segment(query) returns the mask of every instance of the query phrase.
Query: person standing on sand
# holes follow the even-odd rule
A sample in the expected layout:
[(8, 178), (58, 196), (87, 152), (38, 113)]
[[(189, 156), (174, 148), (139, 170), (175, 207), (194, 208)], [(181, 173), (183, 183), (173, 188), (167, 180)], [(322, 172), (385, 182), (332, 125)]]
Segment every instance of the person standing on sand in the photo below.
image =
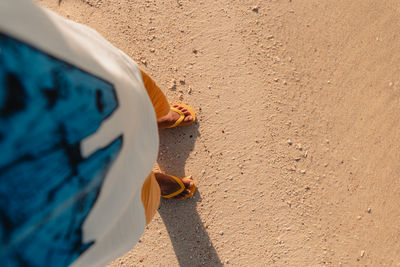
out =
[[(187, 199), (195, 193), (196, 187), (193, 181), (188, 178), (181, 178), (157, 172), (157, 173), (152, 172), (146, 179), (142, 188), (142, 201), (145, 208), (146, 216), (146, 223), (148, 224), (153, 217), (159, 204), (160, 195), (165, 198)], [(179, 126), (181, 127), (191, 125), (195, 120), (195, 112), (191, 107), (183, 104), (170, 106), (165, 96), (153, 80), (142, 70), (140, 70), (141, 72), (145, 88), (151, 100), (156, 113), (158, 129), (173, 128)], [(151, 186), (156, 180), (159, 186)]]
[(103, 266), (113, 259), (123, 254), (133, 247), (156, 212), (161, 196), (168, 198), (186, 199), (194, 194), (196, 187), (192, 179), (152, 172), (159, 146), (158, 129), (186, 126), (195, 122), (195, 114), (192, 108), (183, 104), (170, 106), (165, 96), (151, 78), (128, 56), (105, 40), (95, 31), (83, 25), (65, 19), (48, 10), (39, 7), (29, 0), (1, 0), (0, 5), (0, 148), (0, 238), (0, 266)]

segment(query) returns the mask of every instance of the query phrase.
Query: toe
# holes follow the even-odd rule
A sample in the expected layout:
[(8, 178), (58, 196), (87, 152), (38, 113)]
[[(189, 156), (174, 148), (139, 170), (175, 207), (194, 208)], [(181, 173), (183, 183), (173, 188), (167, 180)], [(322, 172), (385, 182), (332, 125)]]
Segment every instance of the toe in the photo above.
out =
[(185, 198), (190, 192), (190, 190), (186, 189), (185, 190), (180, 193), (180, 194), (173, 198), (177, 198), (175, 199), (181, 200)]
[(192, 116), (188, 116), (186, 117), (185, 117), (184, 121), (187, 122), (189, 122), (193, 120)]
[(185, 107), (177, 105), (173, 106), (178, 109), (184, 113), (190, 112), (185, 108)]
[(186, 189), (190, 189), (189, 188), (193, 187), (194, 183), (192, 180), (184, 178), (183, 180), (182, 178), (182, 182), (184, 183)]
[(190, 188), (192, 188), (194, 185), (194, 181), (193, 181), (190, 179), (186, 178), (182, 178), (182, 181), (185, 187), (185, 191), (184, 189), (180, 194), (173, 198), (181, 200), (188, 196), (191, 193)]

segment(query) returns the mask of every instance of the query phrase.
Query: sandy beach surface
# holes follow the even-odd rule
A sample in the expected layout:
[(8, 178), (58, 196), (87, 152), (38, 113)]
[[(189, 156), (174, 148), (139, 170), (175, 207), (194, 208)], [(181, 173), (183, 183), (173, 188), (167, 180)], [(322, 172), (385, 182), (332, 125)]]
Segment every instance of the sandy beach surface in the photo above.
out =
[(109, 266), (373, 266), (400, 266), (400, 48), (400, 2), (396, 0), (251, 0), (202, 0), (144, 1), (116, 0), (63, 0), (59, 6), (58, 0), (36, 0), (40, 5), (45, 6), (66, 17), (94, 28), (112, 43), (130, 56), (154, 78), (172, 102), (183, 102), (192, 105), (197, 112), (198, 122), (192, 127), (166, 130), (160, 133), (161, 146), (158, 164), (163, 171), (176, 175), (192, 175), (199, 189), (194, 198), (187, 201), (162, 200), (159, 211), (138, 243), (124, 256), (111, 262)]

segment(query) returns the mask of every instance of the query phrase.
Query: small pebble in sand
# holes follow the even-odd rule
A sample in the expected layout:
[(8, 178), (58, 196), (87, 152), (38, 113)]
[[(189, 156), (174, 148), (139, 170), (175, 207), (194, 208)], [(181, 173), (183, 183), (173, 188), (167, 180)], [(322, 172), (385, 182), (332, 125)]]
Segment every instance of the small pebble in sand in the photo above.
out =
[(302, 145), (301, 144), (297, 144), (297, 149), (301, 151), (303, 150)]
[(176, 80), (174, 79), (172, 79), (169, 84), (169, 90), (176, 90)]
[(360, 257), (364, 257), (365, 253), (365, 251), (363, 249), (360, 253)]
[(301, 170), (301, 174), (305, 174), (306, 172), (306, 170)]
[(204, 170), (201, 171), (202, 175), (203, 175), (207, 172)]
[(288, 138), (287, 142), (290, 146), (291, 145), (294, 143), (289, 139)]
[(372, 210), (370, 209), (372, 208), (368, 208), (367, 211), (369, 213), (371, 213)]
[(155, 51), (155, 49), (154, 48), (150, 48), (150, 52), (154, 53)]
[(361, 216), (357, 216), (357, 219), (360, 220), (361, 220), (362, 217)]
[(251, 10), (256, 13), (258, 13), (259, 9), (258, 6), (253, 6)]
[(392, 87), (393, 86), (393, 82), (389, 82), (389, 87)]
[(192, 89), (189, 85), (189, 87), (187, 91), (188, 94), (192, 94)]

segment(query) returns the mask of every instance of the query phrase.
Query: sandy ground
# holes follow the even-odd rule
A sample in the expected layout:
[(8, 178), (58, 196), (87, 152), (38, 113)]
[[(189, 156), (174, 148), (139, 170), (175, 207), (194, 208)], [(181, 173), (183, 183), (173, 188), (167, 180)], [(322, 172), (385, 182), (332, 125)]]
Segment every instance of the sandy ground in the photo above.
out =
[(165, 172), (177, 175), (192, 175), (200, 189), (193, 199), (187, 201), (163, 200), (156, 216), (136, 246), (124, 256), (112, 262), (110, 266), (277, 266), (400, 266), (400, 117), (399, 113), (400, 101), (400, 2), (396, 0), (265, 0), (253, 1), (211, 0), (141, 1), (117, 0), (63, 0), (59, 7), (57, 0), (37, 0), (41, 4), (64, 16), (92, 27), (138, 62), (161, 86), (171, 101), (190, 103), (198, 112), (198, 123), (191, 127), (163, 131), (160, 135), (161, 147), (158, 163)]

